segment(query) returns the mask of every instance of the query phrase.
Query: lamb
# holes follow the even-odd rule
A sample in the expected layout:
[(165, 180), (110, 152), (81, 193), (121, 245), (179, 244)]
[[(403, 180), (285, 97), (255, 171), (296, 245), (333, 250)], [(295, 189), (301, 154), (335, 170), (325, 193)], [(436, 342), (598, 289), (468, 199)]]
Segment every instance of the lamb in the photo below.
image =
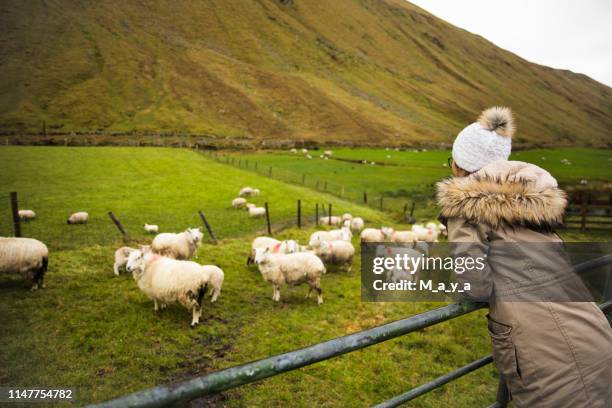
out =
[(68, 218), (67, 223), (70, 224), (87, 224), (89, 216), (87, 212), (78, 212), (74, 213)]
[(344, 213), (342, 216), (342, 221), (347, 221), (347, 220), (349, 221), (353, 219), (353, 216), (349, 213)]
[(36, 218), (36, 213), (32, 210), (19, 210), (18, 212), (18, 216), (20, 220), (25, 221), (30, 221)]
[(343, 227), (344, 228), (334, 230), (326, 231), (317, 231), (312, 234), (309, 241), (309, 246), (315, 248), (319, 246), (321, 242), (326, 241), (332, 241), (341, 240), (345, 241), (350, 242), (352, 238), (352, 234), (349, 228)]
[(266, 209), (263, 207), (253, 207), (255, 206), (247, 208), (250, 217), (254, 218), (258, 218), (263, 217), (266, 213)]
[(146, 250), (135, 250), (129, 256), (127, 263), (127, 270), (132, 273), (135, 281), (142, 292), (154, 301), (154, 310), (164, 309), (168, 303), (179, 303), (192, 312), (192, 318), (191, 327), (198, 325), (202, 312), (203, 299), (209, 284), (212, 288), (211, 303), (215, 301), (220, 293), (224, 278), (224, 273), (220, 268), (214, 265), (201, 265), (195, 262), (189, 261), (176, 260), (158, 255)]
[(128, 258), (131, 252), (136, 249), (129, 247), (125, 246), (116, 250), (114, 256), (115, 262), (114, 260), (113, 270), (115, 275), (119, 277), (120, 271), (119, 273), (120, 268), (125, 267), (127, 264)]
[(247, 200), (245, 198), (239, 197), (232, 200), (232, 207), (236, 209), (245, 208), (247, 204)]
[(44, 276), (48, 268), (48, 259), (49, 251), (45, 244), (37, 240), (29, 238), (10, 238), (0, 237), (0, 273), (21, 273), (27, 279), (32, 282), (31, 291), (39, 289), (45, 288)]
[(381, 229), (367, 228), (362, 231), (360, 237), (362, 242), (384, 242), (389, 240), (394, 231), (392, 228), (386, 227), (382, 227)]
[(197, 256), (196, 252), (202, 241), (203, 235), (199, 228), (189, 228), (181, 233), (162, 233), (157, 235), (153, 240), (151, 247), (153, 252), (171, 258), (181, 260), (187, 259), (195, 254), (197, 260)]
[(418, 241), (416, 233), (412, 231), (395, 231), (390, 235), (389, 239), (391, 242), (398, 243), (413, 243)]
[(315, 254), (319, 256), (323, 260), (325, 264), (338, 265), (343, 266), (346, 271), (350, 273), (355, 252), (353, 245), (349, 242), (342, 240), (337, 240), (333, 241), (322, 241), (316, 250), (315, 248)]
[(158, 225), (150, 224), (145, 223), (143, 226), (144, 230), (149, 233), (157, 233), (159, 232), (159, 228)]
[(251, 246), (251, 251), (249, 256), (247, 259), (247, 265), (254, 261), (256, 250), (259, 248), (266, 249), (270, 249), (270, 252), (276, 254), (280, 253), (285, 254), (291, 253), (302, 252), (302, 248), (297, 241), (293, 240), (288, 240), (280, 241), (270, 237), (265, 236), (261, 236), (254, 239)]
[(326, 216), (322, 216), (324, 217), (320, 217), (319, 222), (321, 225), (338, 226), (342, 224), (342, 218), (337, 216), (330, 216), (332, 217)]
[(310, 286), (307, 296), (309, 298), (313, 289), (317, 290), (317, 304), (319, 305), (323, 303), (322, 291), (320, 285), (321, 276), (326, 273), (326, 268), (320, 258), (314, 254), (309, 252), (304, 252), (288, 254), (272, 254), (268, 248), (264, 249), (260, 248), (256, 250), (255, 262), (258, 266), (264, 280), (272, 284), (274, 289), (272, 299), (277, 302), (280, 301), (280, 287), (286, 284), (295, 285), (306, 283)]

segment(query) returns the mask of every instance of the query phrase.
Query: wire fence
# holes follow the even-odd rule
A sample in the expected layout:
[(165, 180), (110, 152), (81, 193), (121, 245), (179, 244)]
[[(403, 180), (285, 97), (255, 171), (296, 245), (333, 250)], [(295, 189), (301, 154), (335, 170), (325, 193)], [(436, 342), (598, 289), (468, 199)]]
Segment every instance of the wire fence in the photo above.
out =
[[(191, 212), (181, 212), (164, 210), (161, 206), (157, 208), (138, 208), (138, 210), (125, 210), (84, 205), (83, 208), (94, 208), (88, 211), (89, 217), (86, 224), (68, 224), (67, 220), (73, 211), (52, 198), (26, 193), (17, 193), (18, 208), (35, 210), (36, 218), (30, 221), (19, 220), (20, 236), (39, 239), (54, 250), (61, 250), (100, 245), (144, 244), (150, 242), (155, 234), (144, 231), (144, 223), (156, 220), (160, 232), (179, 232), (191, 227), (200, 227), (204, 234), (204, 242), (215, 243), (220, 240), (247, 235), (274, 235), (285, 229), (299, 227), (305, 228), (317, 225), (320, 217), (328, 215), (330, 204), (311, 200), (296, 199), (294, 208), (290, 211), (277, 211), (273, 203), (269, 203), (266, 216), (259, 218), (250, 218), (246, 211), (228, 208), (195, 209)], [(0, 192), (0, 236), (15, 236), (17, 233), (13, 218), (10, 193)], [(83, 197), (79, 201), (87, 204), (88, 197)]]
[(251, 171), (263, 176), (296, 185), (307, 187), (320, 192), (324, 192), (345, 200), (364, 205), (387, 213), (391, 213), (413, 223), (415, 215), (430, 218), (435, 212), (433, 185), (420, 185), (411, 191), (391, 192), (370, 191), (366, 189), (360, 190), (348, 185), (331, 180), (313, 176), (267, 165), (263, 165), (257, 161), (251, 160), (215, 150), (199, 150), (203, 154), (220, 163)]

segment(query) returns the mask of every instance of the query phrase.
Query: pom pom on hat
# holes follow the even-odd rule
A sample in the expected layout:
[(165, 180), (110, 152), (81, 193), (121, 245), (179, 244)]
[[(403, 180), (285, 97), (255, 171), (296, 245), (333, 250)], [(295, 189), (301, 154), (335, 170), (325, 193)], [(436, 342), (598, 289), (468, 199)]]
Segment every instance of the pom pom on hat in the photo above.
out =
[(490, 163), (499, 160), (507, 160), (511, 152), (511, 138), (514, 133), (515, 129), (512, 113), (510, 109), (505, 107), (492, 107), (482, 112), (477, 122), (473, 123), (462, 130), (454, 141), (452, 152), (452, 156), (457, 166), (469, 172), (474, 172)]

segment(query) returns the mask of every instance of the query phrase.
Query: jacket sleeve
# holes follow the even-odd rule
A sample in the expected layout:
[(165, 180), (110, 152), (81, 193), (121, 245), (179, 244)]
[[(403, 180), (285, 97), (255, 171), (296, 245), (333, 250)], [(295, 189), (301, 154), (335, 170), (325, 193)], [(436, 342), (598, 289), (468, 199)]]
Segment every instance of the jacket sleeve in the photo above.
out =
[[(488, 245), (485, 231), (478, 226), (462, 218), (455, 217), (447, 220), (448, 239), (450, 244), (450, 254), (455, 260), (455, 266), (461, 265), (460, 258), (463, 258), (464, 263), (466, 259), (471, 258), (475, 261), (465, 265), (462, 273), (456, 273), (454, 276), (455, 280), (462, 288), (466, 282), (470, 284), (470, 290), (462, 294), (463, 298), (475, 301), (484, 302), (488, 302), (493, 292), (493, 283), (490, 268), (486, 259), (488, 251)], [(478, 258), (482, 262), (475, 262)], [(456, 267), (456, 270), (461, 269)]]

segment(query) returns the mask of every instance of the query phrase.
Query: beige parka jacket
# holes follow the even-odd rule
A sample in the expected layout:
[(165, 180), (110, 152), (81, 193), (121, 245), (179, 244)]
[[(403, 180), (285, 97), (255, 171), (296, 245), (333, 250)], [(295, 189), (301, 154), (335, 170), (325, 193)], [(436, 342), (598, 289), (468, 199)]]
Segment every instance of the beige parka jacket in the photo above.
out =
[[(520, 286), (524, 288), (536, 287), (544, 280), (548, 281), (566, 267), (566, 259), (560, 253), (541, 251), (542, 244), (562, 242), (553, 230), (562, 223), (566, 204), (566, 196), (549, 173), (535, 165), (513, 161), (497, 161), (466, 177), (451, 178), (438, 183), (437, 197), (442, 219), (446, 220), (449, 242), (459, 243), (457, 251), (474, 256), (487, 254), (487, 268), (460, 277), (474, 283), (471, 294), (478, 300), (487, 300), (489, 304), (488, 327), (492, 342), (494, 361), (511, 394), (514, 406), (546, 408), (577, 407), (602, 408), (612, 406), (612, 330), (605, 316), (594, 302), (523, 301), (505, 301), (497, 293), (504, 288)], [(495, 250), (507, 243), (521, 243), (516, 251)]]

